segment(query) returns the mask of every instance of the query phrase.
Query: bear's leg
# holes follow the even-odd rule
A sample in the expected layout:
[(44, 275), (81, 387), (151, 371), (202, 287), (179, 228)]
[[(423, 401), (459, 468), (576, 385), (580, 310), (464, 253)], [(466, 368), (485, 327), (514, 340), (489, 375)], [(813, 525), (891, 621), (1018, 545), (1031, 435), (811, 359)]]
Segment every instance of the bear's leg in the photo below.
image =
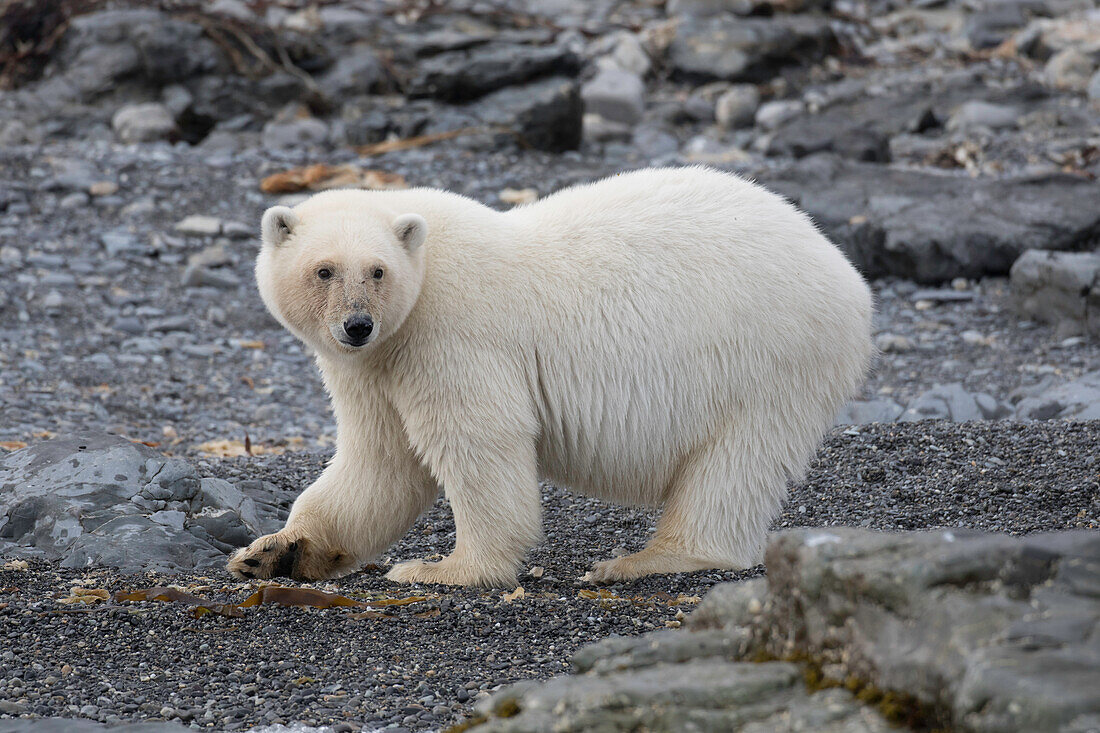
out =
[(541, 539), (541, 497), (537, 480), (534, 441), (529, 437), (498, 438), (484, 435), (475, 443), (467, 443), (462, 449), (443, 453), (435, 459), (436, 474), (441, 478), (454, 515), (456, 527), (456, 544), (452, 554), (437, 562), (415, 560), (395, 565), (386, 576), (391, 580), (407, 583), (437, 583), (455, 585), (493, 587), (512, 587), (515, 583), (516, 572), (527, 550)]
[(705, 569), (738, 569), (749, 568), (762, 562), (766, 532), (778, 512), (786, 492), (786, 473), (773, 447), (761, 445), (765, 434), (745, 429), (728, 434), (707, 448), (695, 452), (684, 461), (669, 487), (665, 506), (654, 535), (644, 549), (633, 554), (597, 563), (582, 579), (593, 583), (609, 583), (630, 580), (651, 574), (688, 572)]
[(236, 577), (246, 579), (286, 576), (301, 580), (318, 580), (347, 574), (374, 557), (406, 532), (416, 519), (438, 496), (438, 484), (412, 451), (395, 414), (377, 407), (357, 430), (341, 428), (340, 436), (353, 435), (355, 442), (341, 440), (334, 459), (318, 479), (296, 499), (284, 530), (261, 537), (236, 553), (228, 562), (228, 570)]

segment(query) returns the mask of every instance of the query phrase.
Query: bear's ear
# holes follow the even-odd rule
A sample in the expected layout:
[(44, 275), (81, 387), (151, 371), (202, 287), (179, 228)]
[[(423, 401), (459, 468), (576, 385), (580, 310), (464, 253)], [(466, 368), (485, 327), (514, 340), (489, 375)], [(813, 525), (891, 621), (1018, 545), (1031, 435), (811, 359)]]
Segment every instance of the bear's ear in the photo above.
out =
[(418, 214), (405, 214), (396, 218), (393, 223), (393, 230), (398, 239), (410, 254), (416, 250), (425, 241), (428, 226), (426, 220)]
[(279, 246), (285, 243), (286, 239), (290, 236), (299, 223), (299, 218), (293, 210), (285, 206), (275, 206), (268, 209), (263, 215), (261, 228), (263, 241), (274, 246)]

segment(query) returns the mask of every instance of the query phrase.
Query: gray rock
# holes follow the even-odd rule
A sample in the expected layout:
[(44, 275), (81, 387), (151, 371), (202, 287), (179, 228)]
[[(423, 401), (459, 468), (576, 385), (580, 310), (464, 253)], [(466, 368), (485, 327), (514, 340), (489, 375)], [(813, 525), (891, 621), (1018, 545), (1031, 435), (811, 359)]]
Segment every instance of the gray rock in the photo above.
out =
[(234, 260), (224, 244), (219, 242), (198, 252), (188, 257), (188, 264), (193, 266), (215, 268), (223, 267), (232, 264)]
[(212, 236), (218, 234), (221, 229), (221, 221), (219, 218), (205, 215), (190, 215), (176, 223), (173, 228), (178, 233), (189, 236)]
[(947, 419), (958, 422), (985, 419), (997, 419), (1011, 414), (1011, 408), (999, 402), (991, 396), (983, 393), (971, 394), (959, 382), (945, 385), (938, 385), (923, 393), (909, 404), (898, 419), (903, 422), (927, 419)]
[(905, 353), (911, 351), (916, 348), (915, 342), (909, 337), (887, 332), (876, 334), (874, 340), (875, 346), (884, 353)]
[(153, 570), (172, 571), (202, 567), (215, 567), (225, 560), (224, 553), (218, 548), (192, 540), (190, 533), (174, 531), (143, 516), (120, 516), (109, 520), (90, 531), (82, 533), (73, 543), (61, 560), (62, 567), (87, 568), (106, 565), (130, 572)]
[(1010, 271), (1011, 285), (1015, 307), (1024, 316), (1053, 324), (1059, 338), (1085, 334), (1100, 336), (1100, 253), (1056, 252), (1028, 250), (1014, 263)]
[(176, 723), (168, 722), (150, 722), (130, 723), (119, 725), (109, 725), (90, 720), (85, 720), (74, 718), (31, 718), (27, 719), (0, 720), (0, 733), (104, 733), (108, 731), (115, 733), (181, 733), (189, 729)]
[(694, 16), (683, 19), (667, 52), (673, 74), (691, 81), (764, 81), (772, 78), (783, 66), (821, 59), (834, 40), (826, 18), (809, 15), (779, 15), (769, 18), (736, 18), (726, 14), (706, 18)]
[(787, 662), (737, 663), (704, 659), (680, 664), (652, 666), (629, 671), (556, 678), (540, 685), (521, 685), (499, 692), (477, 708), (490, 719), (470, 730), (489, 732), (552, 731), (563, 733), (590, 731), (641, 730), (665, 733), (688, 730), (713, 731), (816, 730), (864, 732), (889, 730), (889, 725), (878, 715), (862, 708), (846, 690), (832, 690), (812, 696), (805, 691), (798, 666)]
[(890, 399), (883, 398), (867, 401), (856, 400), (848, 403), (840, 412), (834, 421), (835, 425), (858, 425), (870, 423), (893, 422), (899, 418), (905, 409)]
[(24, 144), (37, 142), (40, 138), (40, 134), (30, 127), (23, 120), (15, 119), (0, 121), (0, 147), (11, 147)]
[[(131, 572), (147, 570), (177, 571), (221, 566), (230, 540), (241, 545), (271, 523), (273, 508), (261, 518), (254, 500), (221, 479), (203, 479), (182, 459), (165, 457), (150, 448), (114, 435), (91, 434), (83, 436), (55, 439), (11, 453), (0, 460), (0, 544), (5, 554), (59, 560), (64, 567), (80, 568), (109, 565)], [(207, 523), (222, 529), (212, 542), (190, 530), (197, 527), (205, 533)]]
[(1083, 92), (1087, 89), (1091, 76), (1096, 72), (1098, 65), (1093, 56), (1074, 46), (1060, 51), (1051, 57), (1044, 68), (1044, 72), (1049, 82), (1057, 88), (1077, 92)]
[(67, 195), (59, 201), (58, 206), (63, 209), (73, 209), (85, 207), (90, 203), (90, 198), (87, 193), (79, 192), (74, 192)]
[(380, 91), (386, 81), (386, 75), (381, 63), (376, 55), (370, 48), (356, 47), (343, 53), (329, 70), (318, 79), (318, 85), (323, 92), (332, 99), (342, 101), (347, 97)]
[(146, 248), (134, 234), (124, 229), (117, 229), (112, 231), (106, 232), (100, 235), (100, 242), (104, 247), (108, 255), (113, 257), (124, 253), (143, 252)]
[(1020, 116), (1020, 110), (1012, 106), (1000, 104), (994, 104), (978, 100), (973, 100), (960, 105), (947, 120), (946, 127), (949, 131), (967, 131), (977, 128), (997, 129), (1015, 127)]
[(183, 511), (175, 510), (164, 510), (153, 513), (148, 519), (154, 522), (165, 526), (178, 532), (183, 531), (186, 517)]
[(485, 97), (471, 107), (471, 111), (483, 123), (490, 126), (508, 128), (514, 131), (526, 145), (537, 149), (558, 152), (578, 148), (582, 137), (583, 123), (583, 104), (575, 81), (563, 77), (553, 77), (536, 82), (501, 90)]
[(972, 48), (976, 50), (996, 47), (1009, 37), (1014, 30), (1023, 26), (1028, 22), (1023, 3), (998, 3), (977, 10), (971, 14), (963, 31)]
[(975, 278), (1005, 274), (1026, 249), (1079, 250), (1091, 243), (1100, 229), (1100, 212), (1095, 205), (1095, 185), (1078, 177), (1057, 175), (1010, 179), (952, 177), (845, 160), (831, 154), (817, 154), (776, 169), (759, 171), (756, 179), (799, 203), (848, 254), (866, 276), (874, 277), (892, 275), (924, 282), (945, 282), (957, 277)]
[[(505, 688), (477, 707), (486, 720), (472, 731), (694, 730), (715, 731), (859, 731), (892, 729), (874, 710), (857, 704), (848, 690), (858, 691), (861, 700), (886, 702), (879, 708), (914, 726), (980, 731), (1079, 731), (1100, 717), (1100, 648), (1089, 641), (1100, 619), (1100, 536), (1091, 532), (1064, 532), (1019, 538), (962, 530), (904, 533), (875, 533), (843, 528), (788, 531), (771, 537), (767, 552), (768, 577), (715, 586), (685, 623), (688, 629), (606, 640), (578, 651), (573, 662), (580, 675)], [(801, 677), (828, 689), (807, 695)], [(800, 663), (746, 661), (753, 659), (794, 658)]]
[(569, 49), (557, 46), (535, 46), (505, 43), (491, 43), (468, 49), (444, 52), (422, 61), (407, 87), (407, 93), (414, 97), (431, 97), (453, 102), (469, 101), (498, 90), (548, 75), (574, 76), (580, 69), (580, 58)]
[(800, 100), (773, 100), (760, 105), (755, 113), (755, 124), (765, 130), (773, 130), (785, 123), (801, 115), (805, 110), (805, 104)]
[(256, 535), (241, 519), (239, 515), (230, 510), (204, 510), (203, 512), (194, 516), (193, 523), (201, 528), (213, 539), (229, 547), (241, 547), (247, 545)]
[(185, 81), (196, 75), (213, 69), (220, 58), (218, 48), (204, 34), (201, 26), (155, 10), (126, 9), (100, 11), (74, 17), (60, 50), (54, 59), (62, 77), (78, 91), (82, 100), (88, 101), (115, 88), (122, 81), (136, 78), (158, 85)]
[(146, 103), (144, 104), (129, 105), (118, 110), (112, 118), (112, 127), (121, 142), (128, 143), (148, 142), (159, 140), (167, 140), (176, 134), (177, 128), (171, 113), (164, 105), (157, 103)]
[(329, 137), (329, 126), (323, 121), (312, 116), (289, 117), (284, 116), (272, 120), (266, 123), (263, 128), (261, 138), (264, 147), (271, 149), (288, 149), (301, 147), (320, 146), (326, 143)]
[(973, 292), (944, 288), (938, 289), (920, 289), (916, 290), (910, 294), (909, 299), (914, 302), (918, 302), (925, 301), (935, 303), (965, 302), (973, 300), (975, 296)]
[(193, 264), (187, 266), (182, 273), (181, 282), (185, 287), (211, 287), (223, 289), (233, 289), (239, 287), (242, 281), (236, 274), (228, 270), (212, 270), (200, 265)]
[(582, 120), (583, 130), (583, 139), (599, 143), (610, 142), (628, 142), (633, 139), (633, 125), (607, 120), (597, 114), (585, 113)]
[(230, 17), (246, 22), (255, 20), (255, 15), (242, 0), (214, 0), (209, 7), (209, 12)]
[(756, 86), (749, 84), (738, 84), (733, 86), (718, 97), (715, 104), (715, 117), (718, 124), (725, 129), (732, 129), (749, 126), (753, 124), (757, 110), (760, 104), (760, 96)]
[(178, 119), (189, 110), (194, 100), (193, 95), (183, 86), (179, 84), (173, 84), (164, 88), (161, 93), (161, 99), (162, 103), (174, 120)]
[(1100, 69), (1097, 72), (1093, 74), (1088, 83), (1086, 90), (1087, 97), (1094, 102), (1100, 100)]
[(641, 120), (644, 109), (644, 98), (645, 88), (642, 79), (633, 73), (616, 69), (606, 69), (601, 71), (591, 80), (583, 85), (580, 92), (586, 113), (594, 113), (609, 121), (632, 125)]
[(222, 221), (221, 231), (223, 235), (231, 239), (250, 239), (257, 238), (258, 234), (256, 226), (242, 222), (234, 221)]
[(1019, 538), (958, 530), (917, 533), (873, 533), (833, 528), (782, 533), (770, 541), (766, 556), (769, 592), (761, 614), (730, 615), (725, 626), (750, 628), (756, 653), (807, 655), (842, 679), (848, 676), (912, 696), (931, 708), (941, 722), (964, 730), (1061, 730), (1079, 716), (1100, 714), (1100, 649), (1084, 641), (1100, 618), (1100, 594), (1078, 585), (1078, 578), (1090, 573), (1100, 578), (1100, 536), (1090, 532), (1063, 532)]
[(637, 637), (623, 637), (604, 640), (583, 648), (575, 654), (572, 661), (575, 670), (578, 674), (593, 671), (601, 673), (616, 672), (653, 666), (659, 664), (679, 664), (687, 661), (712, 658), (735, 660), (743, 656), (748, 634), (729, 633), (724, 630), (710, 632), (704, 631), (688, 635), (680, 634), (669, 631), (657, 631)]
[(641, 78), (645, 77), (651, 69), (652, 61), (636, 34), (624, 32), (617, 35), (613, 50), (607, 58), (616, 66)]
[(1070, 418), (1083, 420), (1100, 418), (1100, 371), (1092, 371), (1075, 380), (1043, 389), (1019, 401), (1016, 406), (1016, 416), (1025, 419), (1039, 419)]
[(202, 478), (201, 483), (201, 496), (202, 506), (219, 510), (227, 510), (238, 516), (255, 534), (260, 534), (261, 521), (257, 512), (255, 502), (232, 484), (222, 479), (212, 478)]
[(862, 86), (851, 100), (846, 93), (812, 114), (801, 115), (780, 124), (767, 147), (768, 154), (801, 157), (821, 152), (833, 152), (848, 158), (877, 162), (888, 162), (890, 158), (890, 139), (904, 133), (921, 133), (939, 126), (941, 117), (946, 117), (948, 110), (958, 104), (959, 98), (972, 93), (972, 88), (939, 90), (929, 84), (923, 83), (886, 94), (869, 94)]
[(151, 320), (146, 325), (146, 330), (150, 332), (159, 332), (164, 333), (176, 331), (191, 331), (195, 325), (193, 317), (188, 315), (181, 315), (179, 316), (172, 316)]

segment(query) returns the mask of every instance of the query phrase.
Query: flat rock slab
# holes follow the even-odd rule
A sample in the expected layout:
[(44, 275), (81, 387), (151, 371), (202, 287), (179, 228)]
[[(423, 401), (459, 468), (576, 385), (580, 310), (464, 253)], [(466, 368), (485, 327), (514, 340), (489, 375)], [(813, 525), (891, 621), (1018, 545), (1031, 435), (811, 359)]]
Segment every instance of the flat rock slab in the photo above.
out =
[(845, 690), (836, 689), (810, 695), (803, 685), (800, 667), (786, 662), (754, 663), (705, 659), (674, 665), (658, 664), (638, 670), (557, 678), (540, 685), (520, 685), (493, 696), (480, 710), (489, 720), (472, 730), (511, 733), (644, 730), (653, 732), (696, 731), (806, 730), (867, 732), (891, 730), (889, 723), (872, 711), (865, 709)]
[(60, 560), (63, 567), (110, 566), (129, 572), (148, 570), (176, 571), (222, 566), (226, 552), (260, 534), (278, 528), (281, 519), (271, 507), (259, 508), (254, 500), (224, 479), (200, 476), (186, 460), (166, 457), (149, 447), (105, 432), (53, 439), (9, 454), (0, 461), (0, 552), (7, 556)]
[(799, 203), (848, 254), (868, 277), (896, 276), (932, 283), (959, 277), (972, 278), (1007, 274), (1018, 257), (1027, 249), (1072, 250), (1088, 247), (1100, 234), (1100, 207), (1096, 206), (1095, 183), (1065, 174), (1025, 179), (976, 179), (893, 168), (848, 160), (824, 153), (805, 158), (780, 170), (759, 172), (757, 179)]

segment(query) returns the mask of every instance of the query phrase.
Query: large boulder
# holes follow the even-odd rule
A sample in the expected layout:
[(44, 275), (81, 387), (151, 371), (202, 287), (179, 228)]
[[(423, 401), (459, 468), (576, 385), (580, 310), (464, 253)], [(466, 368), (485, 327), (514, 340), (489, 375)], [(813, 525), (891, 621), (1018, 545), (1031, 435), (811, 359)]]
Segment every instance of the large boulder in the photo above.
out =
[(1100, 626), (1100, 533), (1084, 531), (1042, 534), (1021, 538), (962, 530), (904, 533), (879, 533), (834, 527), (783, 532), (772, 537), (766, 553), (767, 577), (715, 586), (686, 622), (687, 630), (655, 632), (634, 638), (609, 639), (580, 650), (573, 659), (578, 675), (506, 688), (485, 701), (469, 730), (502, 733), (602, 730), (697, 731), (882, 731), (898, 729), (1014, 732), (1094, 730), (1100, 718), (1100, 650), (1095, 636)]
[(974, 278), (1007, 274), (1018, 257), (1027, 249), (1078, 250), (1100, 238), (1100, 207), (1096, 206), (1096, 184), (1075, 176), (1059, 175), (1004, 179), (974, 178), (894, 168), (848, 160), (824, 153), (807, 157), (779, 169), (759, 171), (757, 179), (800, 204), (849, 255), (862, 272), (869, 277), (894, 276), (930, 283), (946, 281), (958, 277)]
[(179, 458), (168, 458), (149, 447), (114, 435), (97, 433), (56, 439), (13, 452), (0, 461), (0, 551), (5, 555), (60, 560), (63, 567), (113, 566), (128, 572), (144, 570), (180, 571), (222, 566), (227, 552), (259, 534), (278, 529), (282, 522), (278, 512), (268, 505), (260, 505), (233, 485), (219, 478), (200, 477), (192, 465)]
[(1054, 324), (1060, 337), (1088, 334), (1100, 336), (1100, 252), (1087, 252), (1077, 253), (1028, 250), (1014, 263), (1010, 271), (1011, 285), (1015, 305), (1021, 315)]

